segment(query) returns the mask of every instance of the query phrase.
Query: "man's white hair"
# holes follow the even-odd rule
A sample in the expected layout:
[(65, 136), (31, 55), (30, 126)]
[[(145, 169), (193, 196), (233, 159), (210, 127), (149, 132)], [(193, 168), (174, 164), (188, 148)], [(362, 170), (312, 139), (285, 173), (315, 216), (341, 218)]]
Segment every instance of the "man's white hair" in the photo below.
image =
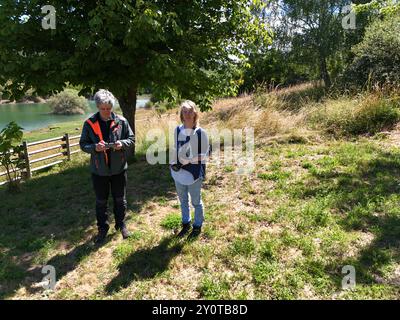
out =
[(109, 104), (113, 106), (111, 107), (114, 107), (116, 102), (116, 99), (113, 94), (109, 91), (104, 89), (99, 89), (94, 96), (94, 101), (95, 99), (96, 106), (98, 106), (102, 104)]

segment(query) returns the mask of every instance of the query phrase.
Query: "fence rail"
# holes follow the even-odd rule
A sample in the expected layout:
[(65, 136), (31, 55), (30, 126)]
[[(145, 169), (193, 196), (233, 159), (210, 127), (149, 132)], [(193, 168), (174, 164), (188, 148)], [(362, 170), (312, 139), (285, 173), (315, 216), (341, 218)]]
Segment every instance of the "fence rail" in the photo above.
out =
[[(20, 171), (22, 179), (29, 179), (32, 177), (32, 173), (61, 163), (65, 161), (71, 160), (71, 155), (80, 152), (80, 148), (72, 150), (72, 148), (79, 146), (79, 142), (75, 142), (74, 140), (79, 139), (80, 135), (71, 136), (67, 133), (62, 136), (29, 143), (24, 141), (22, 145), (24, 152), (18, 155), (23, 162), (22, 168), (9, 172), (14, 173)], [(38, 164), (57, 157), (64, 157), (58, 160), (35, 167), (31, 166), (34, 164)], [(0, 172), (0, 177), (7, 176), (7, 171)], [(41, 153), (47, 153), (39, 158), (32, 158)], [(39, 147), (42, 145), (46, 145), (45, 147), (32, 150), (33, 147)], [(2, 181), (0, 184), (1, 186), (9, 181)], [(47, 146), (48, 144), (52, 144), (58, 142), (56, 145)], [(9, 151), (13, 153), (13, 150)]]

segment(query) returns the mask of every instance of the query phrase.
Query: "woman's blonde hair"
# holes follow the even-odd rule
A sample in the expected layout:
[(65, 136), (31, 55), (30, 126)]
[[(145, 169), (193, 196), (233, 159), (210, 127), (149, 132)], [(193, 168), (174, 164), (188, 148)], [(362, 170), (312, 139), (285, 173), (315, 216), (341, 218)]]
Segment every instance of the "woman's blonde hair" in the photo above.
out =
[(195, 116), (194, 119), (194, 124), (196, 127), (199, 126), (199, 114), (196, 108), (196, 104), (192, 101), (190, 100), (186, 100), (180, 104), (180, 119), (182, 123), (184, 122), (183, 113), (183, 108), (192, 109)]

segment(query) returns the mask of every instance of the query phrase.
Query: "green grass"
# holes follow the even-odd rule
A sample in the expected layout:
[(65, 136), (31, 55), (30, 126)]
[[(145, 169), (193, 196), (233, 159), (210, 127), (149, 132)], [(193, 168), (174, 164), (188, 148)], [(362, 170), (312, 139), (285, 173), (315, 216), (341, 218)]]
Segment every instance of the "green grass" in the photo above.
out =
[(66, 133), (70, 133), (72, 135), (80, 135), (82, 130), (84, 120), (75, 120), (77, 121), (72, 121), (61, 123), (55, 124), (42, 129), (32, 131), (24, 133), (24, 140), (31, 142), (62, 136)]
[[(141, 154), (128, 170), (128, 227), (134, 235), (125, 242), (112, 227), (105, 246), (94, 247), (91, 239), (96, 233), (95, 202), (86, 155), (80, 154), (71, 161), (44, 171), (22, 185), (22, 193), (9, 194), (4, 186), (0, 188), (1, 205), (0, 216), (3, 226), (0, 236), (0, 297), (4, 299), (21, 298), (41, 299), (44, 291), (33, 286), (43, 278), (40, 270), (44, 264), (56, 266), (58, 283), (56, 291), (45, 294), (51, 299), (398, 299), (400, 292), (396, 276), (400, 267), (400, 149), (384, 140), (361, 137), (335, 140), (325, 137), (321, 140), (297, 144), (282, 142), (256, 149), (257, 170), (249, 176), (235, 175), (236, 166), (208, 166), (207, 178), (202, 192), (205, 211), (205, 224), (200, 238), (193, 242), (174, 239), (170, 232), (182, 224), (174, 184), (165, 165), (148, 165)], [(351, 291), (341, 290), (342, 268), (350, 264), (356, 269), (356, 288)], [(113, 225), (112, 204), (110, 200), (110, 224)]]
[(17, 263), (13, 262), (11, 258), (6, 256), (7, 255), (0, 255), (1, 259), (0, 266), (0, 278), (4, 281), (21, 281), (26, 275), (26, 271), (20, 266)]
[(262, 173), (258, 174), (258, 178), (265, 180), (270, 180), (275, 181), (284, 180), (291, 176), (289, 172), (277, 171), (276, 172), (270, 173)]
[(247, 238), (243, 239), (235, 239), (231, 246), (230, 247), (230, 254), (234, 256), (240, 255), (241, 256), (247, 257), (251, 255), (255, 250), (255, 245), (254, 241), (250, 238)]
[(228, 281), (224, 279), (214, 279), (209, 276), (205, 276), (201, 281), (198, 289), (201, 297), (205, 299), (214, 300), (226, 299), (230, 296), (228, 296), (230, 285)]
[(279, 266), (277, 263), (268, 261), (266, 260), (261, 260), (254, 264), (252, 271), (252, 278), (256, 285), (262, 285), (260, 284), (270, 283), (279, 273)]
[(170, 214), (169, 214), (162, 220), (160, 225), (164, 228), (167, 229), (176, 229), (180, 227), (181, 223), (181, 218), (180, 214), (172, 213)]
[(224, 172), (229, 173), (234, 171), (235, 169), (235, 167), (233, 166), (227, 166), (224, 168)]
[(279, 245), (276, 240), (267, 240), (261, 243), (259, 251), (260, 255), (263, 259), (270, 260), (275, 260), (278, 258), (279, 252)]

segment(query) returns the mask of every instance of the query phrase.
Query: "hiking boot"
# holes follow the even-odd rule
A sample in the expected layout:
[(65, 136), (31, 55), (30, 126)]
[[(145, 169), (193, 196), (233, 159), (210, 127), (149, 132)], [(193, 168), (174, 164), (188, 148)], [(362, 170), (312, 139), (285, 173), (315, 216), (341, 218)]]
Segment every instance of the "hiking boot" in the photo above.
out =
[(192, 231), (189, 235), (187, 239), (190, 241), (196, 240), (199, 236), (201, 232), (201, 227), (193, 227)]
[(109, 228), (105, 229), (101, 229), (99, 230), (97, 235), (94, 241), (95, 244), (101, 244), (105, 241), (108, 231)]
[(127, 228), (125, 227), (127, 226), (124, 226), (120, 228), (120, 229), (123, 239), (126, 239), (130, 237), (131, 235), (131, 234)]
[(176, 237), (181, 238), (185, 236), (190, 230), (191, 226), (190, 221), (189, 223), (183, 224), (182, 223), (182, 228), (180, 232), (176, 235)]

